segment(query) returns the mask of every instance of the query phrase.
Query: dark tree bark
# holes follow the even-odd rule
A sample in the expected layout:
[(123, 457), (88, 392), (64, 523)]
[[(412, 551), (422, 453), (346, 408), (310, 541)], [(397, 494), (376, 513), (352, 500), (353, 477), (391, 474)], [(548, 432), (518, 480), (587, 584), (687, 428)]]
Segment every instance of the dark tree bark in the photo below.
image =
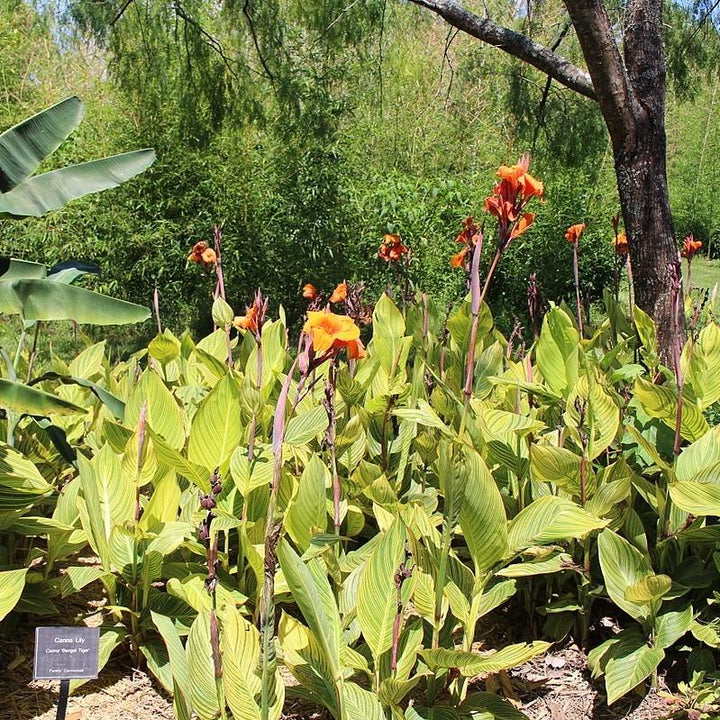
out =
[(679, 274), (680, 266), (669, 203), (666, 167), (665, 106), (666, 71), (662, 31), (662, 0), (628, 0), (623, 31), (623, 56), (616, 41), (616, 29), (611, 23), (602, 0), (564, 0), (586, 62), (588, 73), (523, 35), (467, 11), (455, 0), (410, 0), (440, 15), (451, 25), (532, 65), (563, 85), (598, 102), (611, 139), (619, 198), (630, 249), (636, 301), (657, 323), (659, 344), (663, 356), (669, 357), (676, 327), (671, 310), (669, 265), (675, 265)]

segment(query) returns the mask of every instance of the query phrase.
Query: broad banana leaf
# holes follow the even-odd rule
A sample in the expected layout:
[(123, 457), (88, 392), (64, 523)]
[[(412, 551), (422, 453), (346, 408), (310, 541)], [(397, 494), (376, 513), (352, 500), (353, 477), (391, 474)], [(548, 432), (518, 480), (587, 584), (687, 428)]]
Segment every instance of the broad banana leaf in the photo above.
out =
[(59, 209), (69, 202), (80, 197), (115, 187), (145, 170), (154, 162), (155, 154), (152, 149), (143, 149), (59, 169), (28, 179), (7, 192), (0, 195), (0, 213), (23, 217), (39, 217), (53, 210)]
[(0, 280), (0, 314), (19, 314), (24, 320), (37, 321), (73, 320), (78, 323), (106, 325), (118, 325), (142, 322), (150, 317), (150, 311), (145, 307), (99, 294), (89, 290), (46, 279), (11, 280), (7, 281)]
[(44, 264), (21, 260), (5, 256), (0, 258), (0, 279), (4, 281), (8, 280), (25, 279), (42, 279), (46, 277), (48, 273), (47, 268)]
[(82, 102), (76, 97), (70, 97), (21, 122), (0, 135), (0, 193), (6, 193), (21, 183), (35, 171), (41, 161), (52, 153), (70, 134), (78, 125), (83, 117), (84, 109)]

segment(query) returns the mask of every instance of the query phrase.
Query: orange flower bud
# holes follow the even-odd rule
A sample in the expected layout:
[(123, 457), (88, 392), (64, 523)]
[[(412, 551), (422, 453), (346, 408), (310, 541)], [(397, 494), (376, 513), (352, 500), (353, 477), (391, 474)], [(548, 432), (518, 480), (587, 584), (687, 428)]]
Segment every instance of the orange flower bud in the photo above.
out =
[(329, 298), (329, 302), (334, 303), (338, 303), (342, 302), (346, 299), (347, 295), (347, 287), (345, 282), (338, 284), (337, 286)]
[(316, 299), (318, 294), (315, 286), (309, 283), (303, 286), (302, 292), (302, 296), (307, 299), (312, 300)]

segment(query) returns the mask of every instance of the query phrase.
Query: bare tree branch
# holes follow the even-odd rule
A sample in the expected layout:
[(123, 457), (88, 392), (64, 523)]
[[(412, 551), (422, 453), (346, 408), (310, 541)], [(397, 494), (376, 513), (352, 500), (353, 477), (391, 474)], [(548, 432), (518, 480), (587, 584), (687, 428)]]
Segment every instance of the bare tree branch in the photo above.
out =
[(482, 41), (499, 48), (506, 52), (535, 67), (565, 86), (591, 99), (597, 99), (591, 76), (585, 71), (526, 36), (500, 25), (489, 19), (480, 17), (469, 11), (454, 0), (409, 0), (415, 4), (427, 8), (443, 18), (450, 24)]
[(245, 0), (243, 7), (243, 13), (247, 20), (251, 35), (258, 57), (267, 77), (275, 88), (275, 77), (268, 65), (261, 50), (254, 23), (251, 13), (250, 2), (252, 0)]
[(113, 19), (110, 23), (110, 27), (113, 27), (121, 18), (130, 5), (134, 0), (126, 0), (122, 6), (116, 14)]
[(198, 21), (186, 12), (179, 2), (175, 2), (173, 6), (174, 13), (185, 22), (186, 27), (189, 25), (195, 28), (200, 35), (204, 43), (219, 55), (229, 73), (237, 80), (237, 75), (228, 56), (226, 54), (220, 41), (207, 32)]
[[(532, 149), (532, 153), (534, 154), (541, 127), (545, 126), (545, 111), (551, 87), (552, 77), (548, 76), (545, 85), (539, 106), (536, 115), (536, 123), (533, 134)], [(550, 49), (553, 53), (557, 50), (573, 25), (570, 20), (566, 20), (560, 30)], [(530, 0), (528, 0), (528, 13), (530, 10)]]

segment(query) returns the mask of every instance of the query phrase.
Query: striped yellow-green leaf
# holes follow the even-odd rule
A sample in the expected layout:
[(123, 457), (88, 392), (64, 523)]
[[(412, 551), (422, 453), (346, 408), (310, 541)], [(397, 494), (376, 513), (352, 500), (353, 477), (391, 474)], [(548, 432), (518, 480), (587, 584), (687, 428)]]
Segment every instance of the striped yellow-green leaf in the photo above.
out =
[(94, 476), (98, 490), (105, 535), (109, 538), (115, 526), (125, 524), (133, 519), (135, 511), (135, 487), (131, 479), (123, 476), (121, 463), (118, 457), (112, 450), (109, 445), (105, 445), (92, 461)]
[(659, 575), (651, 574), (642, 578), (625, 589), (625, 598), (629, 601), (636, 604), (641, 605), (653, 602), (659, 600), (668, 593), (672, 585), (672, 581), (670, 577), (666, 575)]
[(219, 706), (215, 674), (215, 668), (211, 643), (210, 619), (211, 611), (206, 610), (200, 612), (190, 628), (186, 649), (190, 695), (193, 709), (200, 720), (215, 720), (219, 712)]
[(181, 491), (177, 481), (175, 471), (171, 469), (161, 475), (156, 482), (150, 499), (141, 516), (139, 526), (146, 531), (151, 530), (156, 526), (168, 523), (176, 519), (181, 496)]
[(503, 436), (507, 433), (513, 433), (522, 437), (530, 433), (538, 432), (544, 428), (545, 424), (541, 421), (512, 412), (488, 407), (476, 400), (472, 400), (471, 403), (485, 432), (493, 437)]
[(240, 391), (233, 372), (228, 372), (215, 386), (201, 404), (193, 419), (188, 448), (188, 460), (203, 467), (209, 471), (226, 463), (241, 439), (243, 430), (239, 408)]
[(674, 468), (676, 477), (679, 481), (692, 480), (697, 480), (699, 476), (717, 469), (717, 476), (720, 477), (720, 436), (720, 425), (716, 425), (699, 439), (683, 449), (676, 459)]
[(405, 527), (401, 520), (397, 517), (373, 551), (362, 574), (358, 590), (357, 607), (357, 615), (363, 635), (377, 663), (382, 653), (391, 647), (394, 621), (397, 610), (397, 596), (394, 578), (404, 558), (404, 549), (406, 534)]
[(257, 442), (255, 446), (252, 461), (247, 456), (247, 448), (240, 446), (234, 451), (230, 463), (230, 471), (236, 486), (243, 497), (247, 499), (251, 491), (264, 485), (269, 485), (272, 480), (273, 474), (274, 458), (270, 444)]
[(336, 603), (322, 562), (316, 558), (304, 563), (286, 540), (282, 540), (278, 547), (278, 558), (288, 586), (322, 653), (324, 665), (334, 683), (339, 683), (341, 679), (340, 651), (341, 635), (340, 619)]
[(15, 570), (0, 571), (0, 621), (14, 608), (20, 598), (25, 585), (25, 577), (27, 572), (27, 568)]
[(562, 396), (566, 396), (574, 386), (578, 376), (579, 356), (579, 336), (571, 318), (560, 307), (553, 307), (544, 317), (540, 337), (536, 346), (536, 356), (538, 365), (545, 382), (553, 393)]
[(617, 638), (617, 642), (613, 644), (609, 652), (609, 656), (605, 664), (605, 683), (608, 705), (612, 704), (650, 676), (664, 657), (663, 649), (649, 647), (639, 628), (632, 628), (622, 632)]
[(518, 563), (514, 563), (498, 571), (496, 575), (509, 578), (527, 577), (558, 572), (564, 570), (575, 568), (572, 557), (566, 553), (554, 553), (548, 557), (538, 560), (530, 560)]
[(52, 518), (40, 517), (30, 517), (26, 516), (18, 519), (8, 528), (10, 532), (18, 533), (27, 536), (41, 536), (66, 533), (75, 530), (72, 526), (59, 522)]
[(125, 424), (132, 427), (137, 425), (142, 407), (147, 402), (146, 416), (148, 424), (156, 434), (160, 435), (173, 449), (180, 450), (185, 444), (185, 432), (182, 413), (174, 397), (156, 372), (148, 368), (143, 373), (138, 383), (131, 393), (127, 401), (125, 411)]
[(105, 359), (105, 351), (106, 341), (103, 340), (87, 348), (74, 358), (68, 367), (69, 375), (89, 379), (101, 374), (103, 367), (103, 363)]
[(179, 452), (172, 447), (149, 428), (147, 434), (152, 440), (155, 451), (158, 461), (175, 470), (177, 474), (190, 480), (200, 488), (203, 492), (207, 492), (210, 488), (209, 478), (210, 473), (202, 467), (193, 463), (188, 460)]
[(342, 688), (342, 697), (344, 708), (344, 717), (349, 718), (355, 718), (365, 720), (385, 720), (385, 715), (383, 708), (378, 699), (377, 695), (362, 688), (354, 682), (344, 682)]
[(679, 640), (683, 635), (689, 631), (693, 620), (693, 607), (689, 604), (681, 610), (674, 610), (668, 611), (656, 617), (653, 624), (653, 646), (665, 649), (669, 647)]
[(33, 387), (9, 380), (0, 378), (0, 407), (22, 414), (46, 416), (76, 414), (85, 414), (87, 410), (59, 397)]
[(489, 692), (479, 692), (469, 694), (466, 700), (461, 707), (466, 708), (472, 718), (492, 720), (526, 720), (527, 716), (497, 695)]
[(580, 479), (581, 457), (568, 449), (550, 445), (533, 444), (530, 448), (530, 467), (533, 479), (540, 482), (550, 482), (574, 495), (578, 495), (580, 490)]
[(670, 496), (674, 504), (681, 509), (696, 516), (720, 516), (720, 484), (695, 482), (690, 480), (669, 483)]
[(494, 479), (482, 458), (477, 452), (467, 449), (464, 454), (464, 463), (459, 471), (464, 482), (464, 496), (461, 502), (459, 522), (474, 564), (476, 577), (482, 575), (505, 556), (508, 545), (506, 516), (502, 498)]
[(101, 578), (103, 574), (102, 569), (94, 566), (71, 566), (66, 569), (63, 575), (60, 583), (61, 595), (63, 598), (68, 596), (77, 592), (87, 585)]
[[(261, 713), (256, 699), (261, 690), (261, 680), (257, 673), (260, 656), (260, 635), (256, 628), (248, 623), (234, 607), (226, 606), (220, 616), (222, 629), (221, 638), (221, 649), (223, 661), (223, 685), (226, 700), (236, 720), (261, 720)], [(275, 685), (283, 685), (276, 681)]]
[(715, 624), (710, 623), (706, 624), (693, 620), (690, 625), (690, 631), (696, 639), (715, 649), (720, 649), (720, 632)]
[(318, 640), (312, 632), (296, 619), (283, 612), (278, 627), (278, 637), (283, 653), (283, 663), (290, 671), (305, 692), (328, 708), (334, 717), (340, 717), (339, 694), (342, 684), (341, 680), (334, 680), (327, 666), (323, 651)]
[(647, 618), (650, 611), (650, 604), (646, 601), (635, 602), (627, 598), (626, 591), (651, 574), (651, 570), (642, 554), (626, 540), (609, 529), (605, 529), (598, 537), (598, 550), (600, 563), (605, 583), (606, 590), (612, 601), (632, 617), (638, 620)]
[(417, 408), (408, 408), (398, 409), (392, 412), (396, 416), (417, 423), (424, 426), (438, 429), (445, 434), (451, 433), (447, 426), (434, 411), (427, 401), (419, 399)]
[(163, 640), (167, 649), (173, 680), (173, 704), (176, 716), (180, 720), (189, 720), (191, 713), (189, 669), (186, 653), (177, 630), (171, 618), (161, 614), (151, 611), (151, 617)]
[(547, 495), (537, 499), (520, 512), (510, 523), (508, 534), (509, 552), (513, 554), (533, 545), (538, 545), (565, 540), (569, 538), (582, 538), (594, 531), (605, 527), (608, 521), (599, 519), (591, 515), (578, 505), (571, 501), (557, 496)]
[[(100, 558), (105, 572), (111, 572), (111, 560), (108, 539), (108, 533), (113, 524), (108, 513), (103, 512), (98, 485), (93, 466), (83, 455), (79, 453), (78, 458), (79, 475), (81, 483), (81, 493), (78, 509), (83, 528), (87, 534), (90, 545)], [(109, 506), (104, 507), (108, 510)]]
[(396, 680), (407, 680), (416, 664), (417, 655), (423, 644), (423, 622), (418, 616), (407, 620), (400, 634), (397, 651), (396, 668), (391, 671), (391, 652), (387, 652), (381, 657), (379, 677), (384, 678), (392, 678)]
[(0, 488), (7, 491), (16, 491), (33, 495), (43, 496), (53, 491), (53, 486), (47, 482), (33, 462), (27, 458), (17, 450), (4, 442), (0, 441)]
[[(668, 426), (674, 429), (676, 421), (678, 397), (676, 391), (666, 386), (660, 386), (638, 377), (634, 384), (634, 395), (641, 404), (646, 413), (654, 418), (658, 418)], [(680, 430), (682, 437), (692, 442), (702, 437), (708, 430), (708, 424), (699, 408), (683, 396), (681, 425)]]
[(163, 333), (159, 333), (148, 345), (148, 351), (151, 357), (156, 359), (164, 365), (178, 358), (180, 354), (181, 346), (180, 342), (174, 334), (169, 329), (165, 329)]
[(546, 652), (550, 646), (549, 642), (537, 641), (529, 644), (521, 643), (507, 646), (497, 652), (485, 654), (452, 650), (442, 648), (426, 650), (421, 650), (420, 654), (431, 669), (435, 670), (441, 668), (457, 668), (463, 676), (470, 677), (487, 672), (496, 672), (514, 667)]
[(313, 453), (300, 478), (297, 492), (286, 512), (285, 525), (291, 537), (300, 550), (304, 552), (308, 547), (313, 536), (319, 533), (324, 533), (327, 525), (326, 498), (326, 487), (330, 485), (331, 481), (330, 473), (317, 454)]
[(396, 369), (403, 367), (403, 358), (407, 357), (409, 346), (405, 341), (405, 323), (402, 314), (387, 295), (383, 294), (376, 304), (373, 313), (373, 354), (377, 356), (381, 366), (390, 378), (395, 374)]
[(703, 409), (716, 402), (720, 397), (720, 327), (712, 321), (702, 328), (697, 338), (688, 341), (683, 351), (682, 360), (682, 367), (692, 386), (695, 396)]
[(633, 310), (635, 324), (642, 344), (646, 351), (653, 356), (657, 356), (657, 339), (655, 322), (640, 308), (636, 305)]
[(308, 412), (296, 415), (289, 420), (286, 431), (284, 441), (286, 445), (295, 446), (303, 445), (311, 441), (320, 433), (324, 431), (328, 424), (327, 414), (323, 405), (319, 405)]

